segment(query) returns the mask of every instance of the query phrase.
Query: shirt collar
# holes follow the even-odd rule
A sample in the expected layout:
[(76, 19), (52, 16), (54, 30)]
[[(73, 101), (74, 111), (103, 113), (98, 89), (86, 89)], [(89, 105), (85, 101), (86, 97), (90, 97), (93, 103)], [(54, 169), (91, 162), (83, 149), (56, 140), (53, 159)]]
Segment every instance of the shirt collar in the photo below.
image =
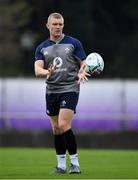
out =
[(62, 34), (61, 38), (57, 41), (54, 41), (49, 38), (49, 41), (54, 42), (52, 43), (58, 44), (64, 39), (65, 35), (66, 34)]

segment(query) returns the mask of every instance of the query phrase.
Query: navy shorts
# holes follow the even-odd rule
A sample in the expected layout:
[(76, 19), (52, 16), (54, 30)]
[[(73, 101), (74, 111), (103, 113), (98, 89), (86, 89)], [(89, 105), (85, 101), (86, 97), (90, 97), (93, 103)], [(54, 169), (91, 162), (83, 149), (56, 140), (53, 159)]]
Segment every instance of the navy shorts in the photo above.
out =
[(79, 94), (80, 93), (74, 92), (67, 92), (65, 93), (60, 93), (50, 94), (46, 94), (46, 111), (47, 115), (52, 116), (58, 115), (60, 110), (60, 109), (65, 108), (73, 110), (75, 114), (76, 107), (78, 102)]

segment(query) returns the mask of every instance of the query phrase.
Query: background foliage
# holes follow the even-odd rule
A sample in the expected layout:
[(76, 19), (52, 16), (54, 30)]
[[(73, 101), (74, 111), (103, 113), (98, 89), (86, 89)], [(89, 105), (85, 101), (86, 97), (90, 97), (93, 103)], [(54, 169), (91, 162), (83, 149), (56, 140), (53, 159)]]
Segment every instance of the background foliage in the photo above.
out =
[(45, 27), (46, 20), (49, 13), (56, 11), (62, 13), (65, 18), (65, 27), (64, 32), (81, 40), (85, 49), (87, 54), (91, 52), (97, 52), (102, 55), (105, 62), (105, 69), (103, 75), (98, 78), (138, 78), (137, 66), (138, 64), (137, 57), (138, 24), (138, 0), (111, 0), (113, 1), (105, 0), (57, 0), (20, 0), (22, 1), (14, 0), (0, 0), (0, 72), (0, 77), (23, 76), (28, 76), (26, 77), (34, 76), (34, 72), (33, 68), (35, 47), (42, 41), (48, 37), (48, 32)]

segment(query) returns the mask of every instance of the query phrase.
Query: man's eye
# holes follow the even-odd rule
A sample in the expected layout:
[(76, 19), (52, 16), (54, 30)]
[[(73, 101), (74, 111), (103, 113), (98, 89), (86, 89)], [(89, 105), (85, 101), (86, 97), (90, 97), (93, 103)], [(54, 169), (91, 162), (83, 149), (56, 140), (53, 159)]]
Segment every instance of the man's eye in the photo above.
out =
[(64, 24), (60, 23), (59, 24), (57, 23), (53, 23), (54, 26), (58, 26), (56, 25), (62, 26)]

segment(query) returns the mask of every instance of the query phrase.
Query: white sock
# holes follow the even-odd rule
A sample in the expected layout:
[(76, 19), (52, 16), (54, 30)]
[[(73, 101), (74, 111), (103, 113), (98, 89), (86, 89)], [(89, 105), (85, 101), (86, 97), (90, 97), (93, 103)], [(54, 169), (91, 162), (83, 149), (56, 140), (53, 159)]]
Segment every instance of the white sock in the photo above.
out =
[(78, 155), (76, 154), (72, 154), (74, 155), (70, 155), (70, 158), (71, 164), (78, 166), (79, 166), (78, 157)]
[(61, 154), (63, 155), (57, 155), (57, 159), (58, 165), (56, 165), (60, 168), (64, 169), (65, 171), (66, 167), (66, 154)]

